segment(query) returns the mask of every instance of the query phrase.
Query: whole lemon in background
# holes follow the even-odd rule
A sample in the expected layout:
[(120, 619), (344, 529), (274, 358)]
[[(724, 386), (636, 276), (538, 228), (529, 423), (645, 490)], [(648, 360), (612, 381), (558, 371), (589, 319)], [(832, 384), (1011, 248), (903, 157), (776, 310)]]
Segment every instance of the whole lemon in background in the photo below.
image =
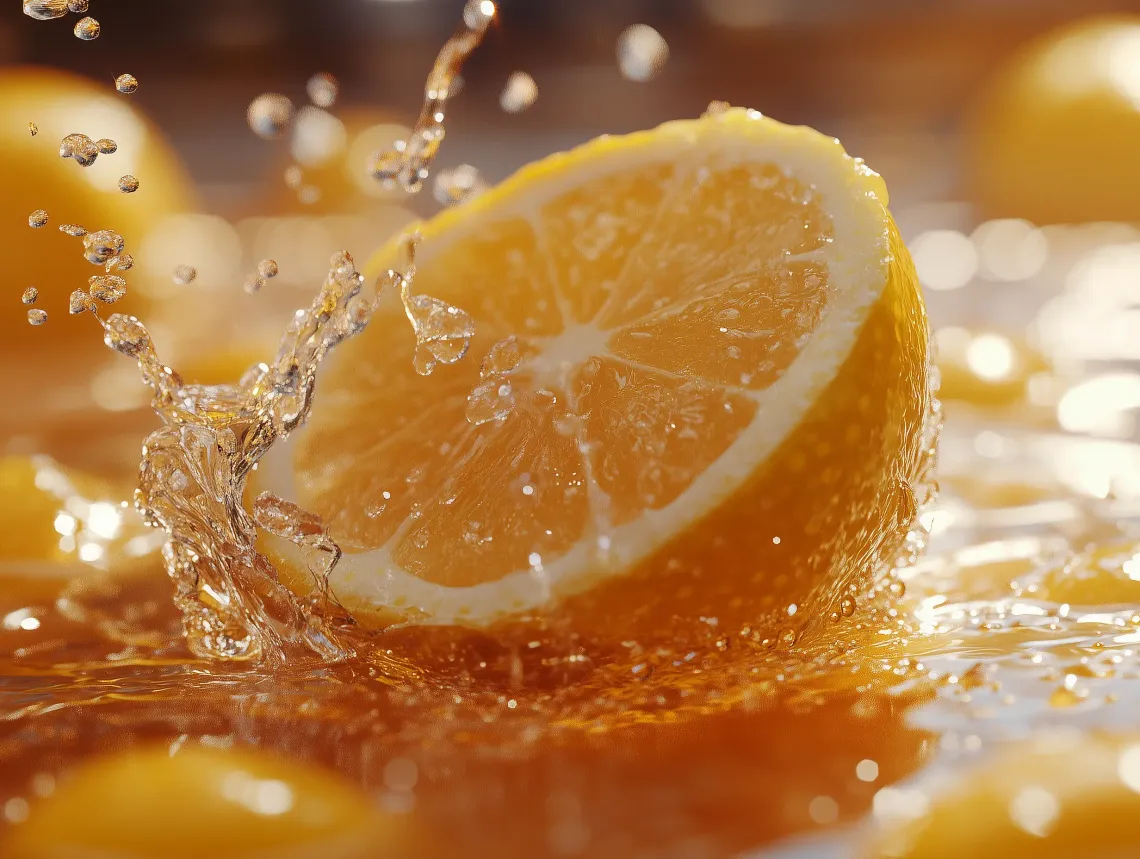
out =
[[(9, 367), (0, 377), (0, 399), (6, 403), (0, 425), (5, 436), (36, 430), (48, 411), (61, 416), (90, 404), (90, 376), (106, 360), (114, 360), (92, 320), (68, 319), (68, 295), (77, 288), (87, 288), (89, 276), (105, 272), (84, 259), (82, 240), (59, 232), (60, 224), (75, 223), (90, 230), (113, 229), (125, 238), (127, 253), (137, 254), (147, 227), (162, 216), (191, 208), (192, 195), (186, 170), (165, 139), (110, 79), (101, 83), (52, 69), (26, 67), (0, 70), (0, 145), (5, 153), (4, 192), (0, 197), (0, 238), (5, 246), (3, 305), (0, 314), (0, 354)], [(73, 132), (116, 141), (118, 149), (112, 154), (101, 154), (89, 168), (59, 156), (61, 138)], [(146, 309), (147, 282), (139, 265), (124, 273), (130, 291), (113, 309), (142, 316)], [(40, 290), (35, 306), (48, 314), (47, 324), (31, 327), (20, 295), (31, 285)], [(40, 208), (49, 214), (48, 224), (35, 230), (29, 226), (29, 215)], [(140, 181), (136, 193), (121, 193), (119, 177), (130, 174)], [(38, 131), (33, 137), (28, 123), (34, 123)]]
[(1051, 33), (1029, 45), (1000, 72), (980, 100), (967, 125), (965, 155), (969, 190), (984, 217), (1020, 217), (1039, 223), (1140, 220), (1140, 80), (1140, 15), (1085, 19)]

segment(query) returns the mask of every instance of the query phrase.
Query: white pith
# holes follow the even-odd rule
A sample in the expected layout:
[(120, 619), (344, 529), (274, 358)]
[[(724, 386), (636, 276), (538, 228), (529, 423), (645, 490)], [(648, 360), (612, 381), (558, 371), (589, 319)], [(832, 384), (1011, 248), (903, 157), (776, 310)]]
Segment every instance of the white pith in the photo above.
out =
[[(890, 252), (886, 223), (886, 192), (879, 177), (846, 155), (838, 141), (804, 129), (786, 126), (749, 111), (746, 125), (735, 110), (726, 117), (670, 123), (657, 130), (651, 150), (632, 145), (609, 150), (588, 162), (595, 173), (587, 174), (580, 163), (562, 179), (541, 183), (542, 199), (518, 193), (495, 211), (503, 215), (535, 216), (540, 205), (578, 183), (644, 163), (647, 156), (684, 163), (686, 149), (704, 156), (713, 151), (731, 160), (772, 163), (815, 191), (832, 220), (832, 241), (812, 256), (828, 267), (831, 295), (815, 332), (783, 375), (768, 388), (747, 393), (758, 405), (755, 420), (671, 504), (609, 530), (609, 547), (600, 553), (594, 539), (586, 534), (569, 552), (550, 562), (517, 570), (494, 581), (466, 587), (445, 586), (421, 579), (396, 565), (390, 550), (407, 531), (402, 527), (383, 547), (370, 551), (345, 554), (329, 580), (335, 593), (380, 612), (393, 613), (411, 624), (487, 625), (506, 615), (531, 611), (630, 569), (681, 530), (705, 515), (736, 490), (795, 428), (849, 355), (867, 314), (886, 286)], [(290, 444), (276, 448), (263, 463), (257, 485), (287, 498), (298, 498), (292, 471)], [(582, 355), (569, 332), (549, 340), (543, 353), (529, 361), (534, 369), (557, 373)], [(299, 568), (305, 567), (299, 549), (281, 538), (268, 536), (273, 552)], [(429, 264), (434, 251), (430, 240), (421, 249), (421, 265)], [(730, 135), (717, 133), (717, 122), (732, 121), (736, 130)]]

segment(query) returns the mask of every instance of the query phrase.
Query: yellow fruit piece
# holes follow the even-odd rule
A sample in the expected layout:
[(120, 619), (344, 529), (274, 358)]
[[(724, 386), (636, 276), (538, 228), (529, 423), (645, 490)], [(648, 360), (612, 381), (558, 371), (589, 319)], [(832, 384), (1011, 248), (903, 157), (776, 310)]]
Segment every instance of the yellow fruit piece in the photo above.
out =
[(969, 189), (986, 217), (1022, 217), (1038, 223), (1065, 223), (1103, 220), (1140, 221), (1140, 201), (1134, 191), (1140, 184), (1140, 82), (1140, 15), (1088, 18), (1057, 30), (1028, 46), (1001, 71), (980, 100), (967, 129), (965, 144)]
[(381, 816), (369, 796), (332, 774), (250, 750), (224, 751), (200, 747), (186, 747), (173, 754), (167, 747), (131, 751), (87, 763), (60, 781), (54, 795), (31, 806), (28, 821), (15, 828), (1, 853), (9, 859), (56, 859), (60, 857), (114, 857), (118, 859), (303, 859), (388, 859), (419, 855), (411, 849), (407, 826)]
[(860, 855), (869, 859), (938, 859), (1026, 857), (1057, 859), (1079, 856), (1131, 856), (1140, 837), (1140, 737), (1114, 737), (1055, 731), (1000, 754), (933, 797), (917, 788), (886, 788), (875, 799), (876, 818), (887, 824)]
[[(0, 127), (0, 141), (7, 164), (0, 204), (3, 241), (9, 250), (5, 257), (5, 275), (10, 303), (0, 317), (0, 353), (10, 367), (0, 377), (0, 400), (6, 403), (0, 423), (25, 434), (36, 410), (58, 404), (70, 411), (90, 404), (89, 375), (104, 360), (113, 360), (93, 320), (68, 318), (68, 296), (74, 289), (87, 289), (89, 276), (106, 272), (84, 259), (82, 240), (58, 232), (62, 224), (78, 224), (89, 230), (114, 229), (124, 237), (127, 251), (137, 257), (146, 232), (162, 215), (187, 209), (191, 204), (189, 181), (180, 162), (164, 139), (126, 96), (116, 93), (111, 77), (100, 83), (58, 71), (27, 67), (0, 70), (0, 114), (8, 119)], [(117, 152), (101, 155), (87, 168), (59, 156), (61, 138), (74, 132), (117, 141)], [(114, 306), (120, 311), (143, 315), (146, 308), (147, 275), (140, 256), (138, 265), (122, 274), (129, 286), (128, 296)], [(33, 329), (15, 298), (29, 285), (40, 289), (36, 307), (48, 312), (48, 323)], [(130, 172), (143, 183), (135, 194), (122, 194), (118, 187), (118, 178)], [(49, 214), (48, 224), (36, 230), (28, 226), (29, 215), (40, 208)], [(35, 122), (39, 131), (33, 138), (26, 123)]]
[[(623, 137), (604, 138), (531, 166), (485, 195), (426, 224), (413, 289), (470, 311), (478, 326), (470, 356), (425, 378), (412, 372), (412, 335), (394, 298), (361, 336), (331, 356), (310, 422), (259, 471), (255, 489), (270, 489), (322, 515), (346, 553), (330, 580), (337, 595), (366, 624), (494, 626), (508, 639), (543, 626), (601, 640), (665, 641), (677, 648), (756, 625), (777, 628), (784, 643), (837, 612), (897, 550), (913, 516), (930, 448), (927, 323), (913, 268), (890, 217), (883, 181), (832, 139), (740, 110)], [(480, 359), (496, 344), (521, 353), (517, 369), (491, 379), (494, 394), (507, 384), (515, 404), (503, 418), (474, 425), (464, 416), (480, 378)], [(297, 587), (305, 587), (304, 565), (293, 547), (271, 537), (265, 545)], [(372, 273), (405, 264), (396, 241), (371, 263)]]

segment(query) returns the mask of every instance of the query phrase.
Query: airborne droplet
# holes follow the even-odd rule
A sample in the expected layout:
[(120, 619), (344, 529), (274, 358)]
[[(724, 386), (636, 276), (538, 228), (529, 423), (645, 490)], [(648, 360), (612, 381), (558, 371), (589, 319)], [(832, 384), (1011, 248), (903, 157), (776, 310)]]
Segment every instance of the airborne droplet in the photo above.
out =
[(125, 296), (127, 291), (127, 284), (123, 278), (113, 275), (97, 275), (89, 278), (89, 290), (92, 297), (108, 304), (114, 303)]
[(264, 139), (272, 139), (278, 137), (289, 124), (292, 119), (294, 111), (293, 103), (286, 96), (275, 93), (265, 93), (253, 99), (247, 110), (247, 121), (252, 131)]
[(197, 271), (194, 267), (187, 264), (178, 264), (173, 271), (173, 282), (179, 285), (185, 285), (193, 282), (197, 275)]
[(69, 298), (69, 314), (76, 315), (88, 311), (95, 311), (95, 304), (92, 298), (84, 291), (79, 289), (72, 292)]
[(80, 14), (86, 13), (89, 8), (89, 0), (67, 0), (67, 6), (69, 11), (73, 13)]
[(279, 273), (278, 265), (274, 260), (268, 259), (263, 259), (258, 265), (258, 274), (264, 278), (273, 278)]
[(74, 33), (76, 37), (82, 40), (89, 41), (96, 39), (100, 35), (101, 29), (100, 23), (95, 19), (91, 17), (84, 17), (74, 26)]
[(48, 223), (49, 217), (48, 213), (45, 210), (37, 209), (29, 215), (28, 222), (30, 227), (37, 228), (43, 227)]
[(21, 300), (23, 304), (28, 305), (34, 304), (37, 300), (39, 296), (39, 290), (33, 286), (28, 288), (22, 293)]
[(38, 126), (33, 122), (29, 122), (28, 127), (30, 134), (33, 137), (37, 136), (38, 132)]
[(140, 184), (138, 179), (132, 175), (128, 174), (121, 177), (118, 182), (119, 190), (123, 193), (133, 193), (138, 190)]
[(96, 141), (96, 146), (101, 154), (113, 154), (117, 151), (118, 147), (117, 143), (114, 140), (107, 138)]
[(623, 76), (632, 81), (645, 82), (657, 76), (665, 66), (669, 56), (668, 44), (656, 30), (646, 24), (634, 24), (623, 31), (618, 40), (617, 51), (619, 67)]
[(59, 227), (59, 230), (73, 237), (82, 237), (87, 234), (87, 230), (80, 225), (72, 224), (64, 224)]
[(75, 160), (82, 166), (87, 167), (94, 163), (100, 152), (99, 146), (87, 135), (79, 133), (72, 133), (63, 138), (60, 145), (59, 154), (61, 158), (71, 158)]
[(454, 168), (442, 170), (437, 174), (433, 189), (434, 195), (437, 201), (446, 206), (455, 205), (465, 202), (477, 196), (486, 190), (487, 184), (476, 167), (471, 165), (463, 164)]
[(122, 253), (124, 245), (123, 237), (112, 230), (100, 230), (84, 236), (84, 256), (91, 264), (100, 265)]
[(43, 309), (30, 309), (27, 313), (28, 322), (34, 326), (39, 326), (45, 324), (48, 319), (48, 314)]
[(496, 13), (495, 3), (490, 0), (468, 0), (463, 10), (463, 19), (466, 26), (472, 30), (478, 30), (488, 25)]
[(405, 310), (416, 335), (417, 345), (413, 358), (414, 368), (419, 375), (429, 375), (437, 362), (451, 364), (461, 359), (467, 353), (470, 338), (475, 334), (474, 322), (466, 312), (439, 299), (426, 295), (412, 295), (405, 302)]
[(509, 113), (519, 113), (533, 105), (538, 95), (538, 87), (534, 80), (528, 73), (521, 71), (516, 71), (509, 76), (499, 98), (501, 109)]
[(49, 20), (67, 15), (68, 7), (67, 0), (23, 0), (23, 13), (37, 20)]
[(125, 94), (132, 94), (137, 91), (139, 84), (137, 79), (133, 75), (124, 73), (116, 78), (115, 85), (118, 92)]
[(326, 72), (321, 72), (310, 77), (306, 84), (306, 91), (312, 103), (317, 106), (323, 108), (331, 107), (335, 103), (339, 93), (339, 83), (334, 76)]

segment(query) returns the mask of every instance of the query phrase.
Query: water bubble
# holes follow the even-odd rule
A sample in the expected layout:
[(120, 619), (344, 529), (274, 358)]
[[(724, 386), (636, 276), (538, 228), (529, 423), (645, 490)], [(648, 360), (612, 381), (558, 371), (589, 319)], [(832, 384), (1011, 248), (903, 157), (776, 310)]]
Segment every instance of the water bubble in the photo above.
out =
[(132, 94), (138, 90), (139, 83), (136, 77), (130, 74), (125, 73), (118, 76), (115, 81), (115, 86), (118, 92), (125, 94)]
[(42, 325), (47, 322), (48, 314), (43, 309), (30, 309), (27, 313), (28, 322), (34, 326)]
[(631, 81), (644, 82), (650, 80), (657, 76), (664, 67), (669, 57), (668, 44), (656, 30), (646, 24), (635, 24), (623, 31), (618, 40), (617, 47), (618, 62), (622, 75)]
[(59, 230), (73, 237), (82, 237), (87, 235), (87, 230), (80, 225), (74, 224), (64, 224), (59, 227)]
[(331, 107), (335, 103), (339, 93), (339, 84), (337, 80), (331, 73), (321, 72), (310, 77), (306, 84), (306, 91), (312, 103), (317, 106), (323, 108)]
[(33, 137), (37, 136), (38, 132), (38, 126), (33, 122), (29, 122), (28, 127), (30, 134)]
[(84, 255), (89, 262), (96, 265), (104, 264), (109, 260), (120, 255), (124, 247), (124, 241), (122, 236), (112, 230), (100, 230), (84, 236)]
[(257, 274), (250, 274), (245, 279), (243, 285), (243, 289), (247, 294), (254, 295), (265, 285), (265, 279)]
[(279, 272), (278, 264), (273, 259), (263, 259), (258, 265), (258, 274), (263, 278), (274, 278)]
[(284, 170), (284, 179), (286, 186), (292, 189), (296, 189), (300, 188), (303, 181), (303, 173), (301, 168), (296, 165), (291, 165)]
[(74, 29), (74, 33), (76, 37), (82, 40), (89, 41), (96, 39), (100, 35), (101, 29), (100, 23), (95, 19), (91, 17), (85, 17), (76, 23)]
[(67, 0), (23, 0), (23, 13), (37, 20), (49, 20), (61, 17), (67, 14), (68, 8)]
[(39, 290), (33, 286), (28, 288), (22, 293), (21, 300), (23, 304), (28, 305), (34, 304), (37, 300), (39, 296)]
[(493, 0), (468, 0), (463, 11), (463, 19), (466, 26), (472, 30), (479, 30), (486, 27), (494, 17), (496, 13), (496, 8)]
[(100, 150), (96, 143), (87, 135), (79, 133), (72, 133), (62, 139), (58, 153), (61, 158), (71, 158), (75, 160), (82, 166), (87, 167), (94, 163), (98, 156)]
[(76, 315), (85, 312), (90, 311), (94, 312), (97, 307), (89, 294), (80, 289), (73, 291), (69, 297), (69, 314)]
[(87, 13), (89, 6), (89, 0), (67, 0), (67, 6), (69, 11), (73, 13), (80, 14)]
[(175, 267), (172, 275), (174, 283), (181, 285), (186, 285), (194, 281), (197, 275), (197, 270), (193, 266), (186, 264), (180, 264)]
[(107, 304), (113, 304), (126, 295), (127, 285), (124, 279), (115, 275), (96, 275), (89, 278), (89, 291), (91, 296)]
[(247, 121), (252, 131), (264, 139), (272, 139), (278, 137), (291, 122), (294, 111), (293, 102), (284, 95), (273, 93), (265, 93), (253, 99), (247, 110)]
[(406, 298), (404, 304), (406, 313), (416, 335), (417, 345), (413, 358), (414, 369), (421, 375), (429, 375), (437, 362), (449, 364), (460, 360), (468, 351), (470, 338), (475, 334), (474, 322), (466, 312), (439, 299), (425, 295), (414, 295)]
[(533, 105), (538, 96), (538, 87), (534, 80), (528, 73), (521, 71), (516, 71), (509, 76), (499, 99), (502, 110), (509, 113), (520, 113)]
[(118, 148), (118, 144), (113, 140), (108, 138), (104, 138), (96, 141), (96, 146), (101, 154), (114, 154)]
[(128, 174), (121, 177), (118, 182), (119, 190), (123, 193), (133, 193), (138, 190), (140, 184), (138, 179), (132, 175)]
[(45, 226), (49, 219), (49, 215), (45, 210), (37, 209), (30, 214), (28, 219), (29, 227), (38, 228)]
[(433, 193), (437, 201), (446, 206), (456, 205), (472, 199), (485, 191), (488, 186), (476, 167), (466, 164), (462, 164), (454, 168), (441, 170), (437, 175), (434, 185)]

